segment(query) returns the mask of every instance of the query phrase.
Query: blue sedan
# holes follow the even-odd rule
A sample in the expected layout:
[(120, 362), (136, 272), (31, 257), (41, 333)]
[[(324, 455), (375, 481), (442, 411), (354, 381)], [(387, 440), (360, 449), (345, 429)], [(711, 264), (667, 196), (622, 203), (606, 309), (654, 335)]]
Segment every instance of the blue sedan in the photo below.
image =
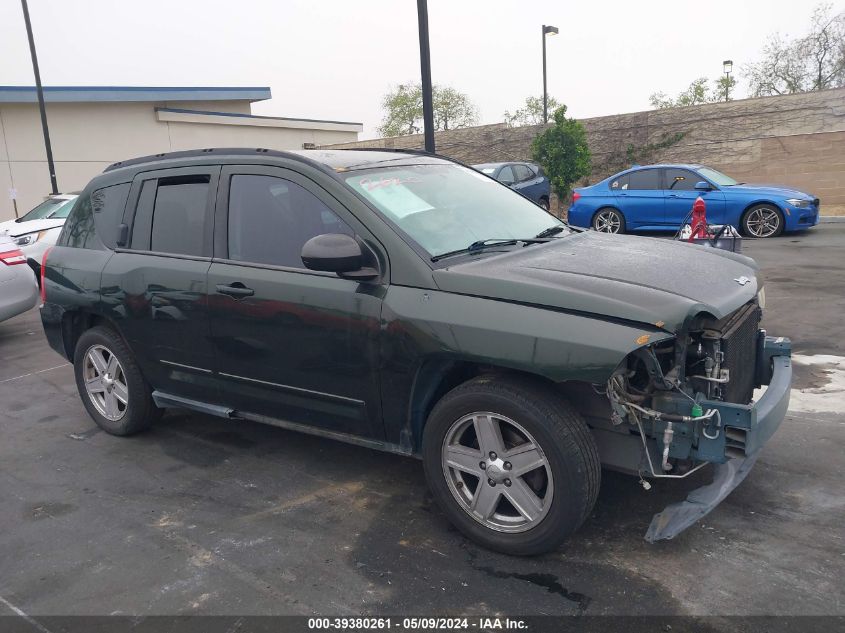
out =
[(645, 231), (675, 230), (686, 222), (695, 199), (700, 195), (706, 203), (707, 222), (711, 224), (730, 224), (752, 238), (775, 237), (786, 231), (807, 229), (817, 224), (819, 217), (819, 199), (810, 194), (789, 188), (741, 183), (714, 169), (702, 165), (679, 164), (635, 166), (588, 187), (573, 189), (573, 205), (569, 209), (569, 222), (575, 226), (590, 227), (602, 232), (623, 233), (630, 230)]
[(530, 199), (545, 209), (549, 211), (550, 189), (550, 184), (541, 167), (535, 164), (526, 162), (503, 162), (501, 163), (488, 163), (473, 165), (474, 168), (508, 186)]

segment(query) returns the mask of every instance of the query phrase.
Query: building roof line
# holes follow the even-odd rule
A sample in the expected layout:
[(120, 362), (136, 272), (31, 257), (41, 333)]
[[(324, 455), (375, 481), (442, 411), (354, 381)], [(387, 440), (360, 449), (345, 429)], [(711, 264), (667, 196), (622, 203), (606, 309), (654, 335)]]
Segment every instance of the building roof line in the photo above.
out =
[[(44, 86), (45, 101), (52, 102), (117, 102), (140, 101), (192, 101), (231, 100), (258, 101), (272, 98), (270, 87), (252, 86), (65, 86)], [(37, 100), (37, 92), (35, 86), (24, 86), (2, 85), (0, 89), (0, 103), (29, 103)]]
[(343, 125), (364, 125), (358, 122), (292, 117), (264, 116), (245, 113), (236, 113), (213, 111), (196, 110), (190, 109), (162, 107), (156, 107), (155, 111), (214, 116), (221, 116), (255, 119), (289, 121), (297, 121), (315, 123), (327, 123)]

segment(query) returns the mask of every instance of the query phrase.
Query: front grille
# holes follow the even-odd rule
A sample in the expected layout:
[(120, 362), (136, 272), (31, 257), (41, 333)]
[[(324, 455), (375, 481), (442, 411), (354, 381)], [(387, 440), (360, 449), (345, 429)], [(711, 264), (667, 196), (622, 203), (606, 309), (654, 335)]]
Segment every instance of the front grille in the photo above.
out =
[(757, 338), (759, 325), (761, 318), (761, 309), (754, 303), (745, 306), (736, 312), (723, 331), (721, 346), (724, 357), (722, 368), (729, 370), (730, 381), (723, 387), (723, 399), (728, 402), (747, 404), (751, 401), (756, 382), (755, 375), (757, 348)]

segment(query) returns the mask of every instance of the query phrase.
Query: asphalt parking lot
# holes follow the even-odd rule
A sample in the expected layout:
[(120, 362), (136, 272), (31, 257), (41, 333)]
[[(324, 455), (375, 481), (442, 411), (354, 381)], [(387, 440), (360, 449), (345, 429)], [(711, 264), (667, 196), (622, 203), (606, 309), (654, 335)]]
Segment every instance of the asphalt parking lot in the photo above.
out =
[(579, 533), (554, 554), (524, 560), (481, 550), (452, 529), (427, 494), (420, 462), (249, 422), (232, 422), (173, 410), (153, 430), (127, 440), (100, 433), (79, 402), (71, 367), (47, 347), (36, 310), (0, 325), (0, 615), (20, 611), (31, 615), (152, 614), (637, 614), (802, 615), (845, 614), (845, 458), (845, 360), (845, 303), (845, 222), (827, 222), (806, 233), (745, 244), (745, 252), (758, 260), (767, 279), (767, 309), (763, 323), (770, 333), (791, 337), (797, 354), (795, 394), (789, 415), (744, 483), (708, 517), (673, 541), (649, 545), (642, 538), (653, 514), (710, 479), (706, 471), (694, 481), (656, 484), (647, 492), (632, 478), (604, 471), (597, 507)]

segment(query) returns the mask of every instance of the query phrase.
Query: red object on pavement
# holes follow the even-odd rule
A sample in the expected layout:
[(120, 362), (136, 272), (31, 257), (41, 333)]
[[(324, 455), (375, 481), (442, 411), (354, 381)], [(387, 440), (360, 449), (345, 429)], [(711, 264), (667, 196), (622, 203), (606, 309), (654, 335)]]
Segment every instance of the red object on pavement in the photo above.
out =
[(708, 238), (708, 231), (706, 217), (706, 207), (705, 202), (700, 195), (695, 201), (692, 208), (692, 216), (690, 224), (691, 232), (688, 241), (691, 242), (697, 238)]

